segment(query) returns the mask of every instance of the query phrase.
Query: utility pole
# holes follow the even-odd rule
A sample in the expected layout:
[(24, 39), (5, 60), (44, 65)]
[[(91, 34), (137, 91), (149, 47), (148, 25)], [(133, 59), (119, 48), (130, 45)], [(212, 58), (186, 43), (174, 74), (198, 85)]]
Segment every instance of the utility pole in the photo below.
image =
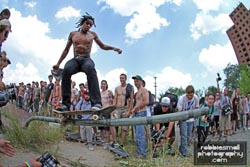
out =
[(157, 100), (156, 96), (157, 98), (157, 85), (156, 81), (157, 77), (156, 76), (154, 77), (155, 81), (154, 85), (155, 89), (155, 97)]

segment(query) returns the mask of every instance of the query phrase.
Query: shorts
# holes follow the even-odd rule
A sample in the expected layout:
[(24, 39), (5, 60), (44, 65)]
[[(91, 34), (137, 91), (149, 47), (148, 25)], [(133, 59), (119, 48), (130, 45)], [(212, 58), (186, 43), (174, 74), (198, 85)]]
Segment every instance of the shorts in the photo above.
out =
[(231, 119), (230, 115), (225, 116), (221, 115), (220, 116), (219, 120), (220, 122), (219, 121), (220, 131), (229, 130), (230, 130), (231, 126), (230, 128), (230, 123)]
[[(111, 115), (111, 119), (114, 119), (125, 118), (125, 113), (127, 112), (128, 108), (126, 107), (117, 107), (112, 116)], [(128, 126), (122, 126), (122, 130), (125, 130), (125, 132), (128, 128)]]

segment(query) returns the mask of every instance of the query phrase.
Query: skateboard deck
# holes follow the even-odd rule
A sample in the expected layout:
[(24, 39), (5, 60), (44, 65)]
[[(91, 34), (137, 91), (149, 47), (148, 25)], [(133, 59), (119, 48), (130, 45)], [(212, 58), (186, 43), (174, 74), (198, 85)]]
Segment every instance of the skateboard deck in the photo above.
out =
[(54, 112), (61, 115), (65, 118), (69, 118), (70, 116), (81, 115), (86, 114), (86, 115), (90, 114), (92, 115), (91, 119), (96, 120), (102, 119), (106, 119), (109, 118), (110, 113), (116, 109), (116, 107), (114, 106), (109, 106), (104, 108), (103, 108), (99, 110), (83, 110), (67, 111), (59, 111), (55, 109), (52, 111)]
[(117, 156), (124, 158), (129, 156), (128, 152), (125, 151), (122, 147), (118, 147), (114, 148), (111, 147), (109, 148), (110, 152), (111, 152), (115, 154)]

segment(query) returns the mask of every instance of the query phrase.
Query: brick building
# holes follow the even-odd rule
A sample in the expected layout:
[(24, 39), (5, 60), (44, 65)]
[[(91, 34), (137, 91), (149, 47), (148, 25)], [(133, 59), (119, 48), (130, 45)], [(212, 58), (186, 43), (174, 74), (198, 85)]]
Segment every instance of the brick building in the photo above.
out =
[(246, 64), (250, 65), (250, 10), (249, 10), (245, 7), (243, 3), (240, 3), (233, 11), (230, 15), (229, 15), (234, 24), (232, 27), (227, 30), (227, 34), (230, 40), (233, 47), (239, 64)]

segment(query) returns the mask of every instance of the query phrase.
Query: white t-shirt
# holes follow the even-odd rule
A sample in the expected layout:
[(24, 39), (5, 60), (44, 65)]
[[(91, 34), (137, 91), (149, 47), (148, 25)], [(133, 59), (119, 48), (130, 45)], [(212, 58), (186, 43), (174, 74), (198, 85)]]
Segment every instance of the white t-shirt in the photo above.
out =
[[(197, 95), (193, 95), (195, 96), (190, 100), (189, 100), (186, 95), (187, 94), (183, 95), (179, 98), (177, 105), (177, 109), (180, 111), (185, 111), (192, 110), (196, 108), (199, 108), (199, 99)], [(194, 120), (194, 118), (191, 118), (186, 121), (188, 122), (193, 122)]]

